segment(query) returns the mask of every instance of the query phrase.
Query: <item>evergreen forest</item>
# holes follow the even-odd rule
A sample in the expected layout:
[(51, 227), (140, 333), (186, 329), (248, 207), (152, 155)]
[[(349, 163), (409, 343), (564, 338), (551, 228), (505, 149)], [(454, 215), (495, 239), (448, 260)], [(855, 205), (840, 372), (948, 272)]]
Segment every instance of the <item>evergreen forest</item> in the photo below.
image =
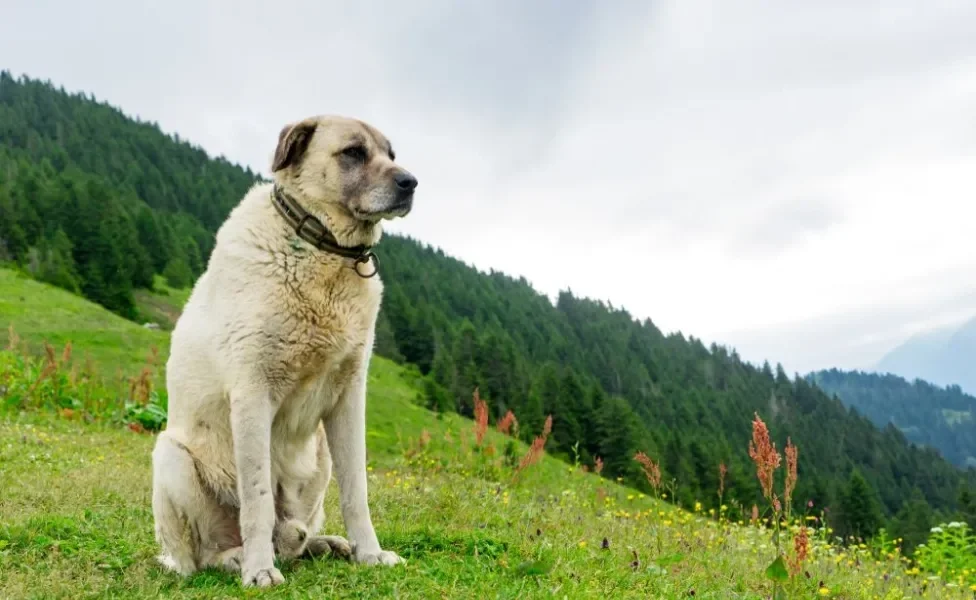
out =
[(855, 408), (881, 427), (891, 423), (903, 432), (909, 441), (937, 449), (948, 460), (961, 467), (976, 466), (976, 398), (964, 392), (958, 385), (938, 386), (923, 380), (910, 381), (894, 374), (828, 369), (811, 374), (808, 378), (828, 393), (836, 395), (846, 404)]

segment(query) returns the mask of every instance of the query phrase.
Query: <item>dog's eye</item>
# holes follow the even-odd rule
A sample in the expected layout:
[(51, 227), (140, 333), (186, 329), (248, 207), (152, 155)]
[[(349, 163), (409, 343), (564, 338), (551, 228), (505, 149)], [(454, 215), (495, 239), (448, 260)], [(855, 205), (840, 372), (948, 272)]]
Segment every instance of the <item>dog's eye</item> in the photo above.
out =
[(346, 148), (341, 152), (343, 155), (358, 161), (365, 161), (367, 157), (367, 153), (364, 147), (359, 145), (355, 145)]

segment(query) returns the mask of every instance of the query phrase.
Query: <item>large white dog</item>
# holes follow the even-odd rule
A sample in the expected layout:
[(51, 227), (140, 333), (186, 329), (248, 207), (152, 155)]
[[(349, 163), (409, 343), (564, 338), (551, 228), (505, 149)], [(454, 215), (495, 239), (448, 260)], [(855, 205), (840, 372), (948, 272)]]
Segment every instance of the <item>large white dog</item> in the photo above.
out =
[[(320, 115), (282, 128), (272, 163), (274, 183), (253, 186), (220, 229), (205, 273), (198, 279), (173, 333), (166, 377), (169, 396), (167, 429), (159, 435), (153, 454), (153, 510), (161, 563), (183, 576), (213, 565), (241, 573), (243, 585), (269, 586), (284, 580), (273, 559), (332, 553), (366, 564), (396, 564), (402, 560), (396, 553), (380, 549), (367, 502), (365, 419), (366, 381), (382, 289), (372, 248), (381, 238), (381, 220), (408, 215), (418, 179), (397, 165), (387, 137), (370, 125), (354, 119)], [(323, 501), (334, 463), (347, 539), (317, 534), (323, 523)]]

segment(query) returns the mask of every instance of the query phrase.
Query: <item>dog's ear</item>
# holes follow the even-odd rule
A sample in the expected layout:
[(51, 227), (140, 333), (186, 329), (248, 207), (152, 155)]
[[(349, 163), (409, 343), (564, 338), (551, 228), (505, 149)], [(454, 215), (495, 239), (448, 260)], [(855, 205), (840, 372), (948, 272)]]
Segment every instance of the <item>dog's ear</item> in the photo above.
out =
[(288, 124), (280, 130), (278, 144), (275, 151), (272, 164), (272, 171), (277, 171), (297, 162), (306, 150), (316, 127), (316, 123), (310, 119), (293, 124)]

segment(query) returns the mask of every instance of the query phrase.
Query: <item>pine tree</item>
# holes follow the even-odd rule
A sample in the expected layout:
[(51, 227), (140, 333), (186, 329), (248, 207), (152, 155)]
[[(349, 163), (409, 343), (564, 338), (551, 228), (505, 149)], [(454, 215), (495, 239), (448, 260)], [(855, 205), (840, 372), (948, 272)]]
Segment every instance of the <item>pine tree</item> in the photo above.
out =
[(934, 524), (934, 513), (926, 501), (920, 489), (916, 487), (893, 518), (891, 536), (903, 538), (902, 549), (906, 554), (911, 555), (915, 548), (927, 540), (931, 528)]
[(166, 243), (166, 239), (154, 212), (145, 203), (140, 203), (135, 221), (139, 239), (151, 261), (152, 269), (155, 273), (163, 273), (170, 259), (170, 253)]
[(636, 482), (641, 481), (635, 477), (639, 469), (633, 459), (638, 449), (636, 430), (637, 426), (636, 420), (628, 404), (622, 399), (618, 397), (610, 397), (604, 404), (604, 410), (600, 417), (598, 427), (598, 437), (600, 441), (598, 454), (604, 462), (604, 470), (608, 475), (624, 477)]
[(185, 258), (180, 254), (170, 258), (162, 272), (168, 286), (178, 289), (188, 288), (193, 284), (193, 274)]
[(858, 469), (854, 469), (851, 473), (847, 487), (842, 496), (839, 508), (840, 512), (840, 526), (838, 530), (845, 539), (853, 538), (862, 540), (870, 538), (881, 526), (883, 522), (876, 491), (871, 488)]
[(373, 350), (376, 354), (390, 359), (398, 363), (404, 363), (404, 356), (400, 353), (394, 331), (389, 319), (388, 311), (381, 309), (377, 318), (375, 329)]
[(961, 488), (959, 493), (958, 502), (960, 515), (960, 519), (966, 522), (971, 528), (976, 529), (976, 499), (969, 484), (964, 484)]
[(477, 335), (473, 324), (466, 320), (462, 322), (454, 341), (454, 347), (452, 352), (455, 368), (455, 375), (451, 391), (455, 399), (458, 413), (471, 419), (474, 414), (473, 394), (475, 389), (481, 387), (480, 374), (475, 360), (477, 351)]
[(54, 234), (43, 239), (41, 244), (36, 250), (37, 262), (33, 269), (33, 274), (37, 279), (51, 284), (73, 293), (80, 293), (79, 277), (72, 256), (72, 248), (71, 241), (62, 229), (58, 228)]
[(435, 346), (436, 342), (433, 325), (429, 309), (422, 302), (417, 308), (411, 310), (404, 327), (400, 330), (394, 330), (400, 351), (407, 362), (417, 365), (422, 373), (426, 374), (432, 369), (435, 352)]
[(20, 224), (20, 212), (16, 207), (5, 186), (0, 185), (0, 261), (7, 261), (17, 263), (25, 259), (29, 248), (27, 236), (23, 228)]

